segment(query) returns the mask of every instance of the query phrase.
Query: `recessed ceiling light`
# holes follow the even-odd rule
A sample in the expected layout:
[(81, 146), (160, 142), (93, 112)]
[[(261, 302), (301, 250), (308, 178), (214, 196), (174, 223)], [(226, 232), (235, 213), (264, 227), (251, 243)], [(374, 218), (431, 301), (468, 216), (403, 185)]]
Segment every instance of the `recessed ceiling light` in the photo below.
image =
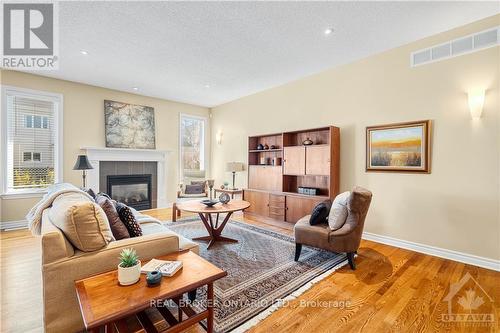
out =
[(325, 28), (324, 34), (327, 35), (331, 34), (334, 30), (332, 29), (334, 28), (327, 28), (326, 30)]
[(83, 55), (88, 55), (88, 51), (84, 50), (82, 50), (79, 52)]
[(140, 90), (138, 89), (140, 88), (136, 87), (131, 88), (135, 91)]
[(211, 85), (207, 84), (203, 87), (208, 88), (210, 88), (210, 86)]

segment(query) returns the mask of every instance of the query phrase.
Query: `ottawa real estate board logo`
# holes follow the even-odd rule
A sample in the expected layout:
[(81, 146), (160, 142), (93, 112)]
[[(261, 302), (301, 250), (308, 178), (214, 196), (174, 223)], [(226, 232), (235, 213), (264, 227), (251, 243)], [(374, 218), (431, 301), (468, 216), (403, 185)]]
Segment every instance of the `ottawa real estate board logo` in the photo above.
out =
[(44, 3), (40, 2), (34, 3), (17, 2), (7, 3), (3, 2), (2, 15), (2, 57), (1, 62), (2, 68), (9, 69), (36, 70), (53, 70), (58, 69), (58, 45), (57, 2), (51, 3)]
[(449, 292), (442, 300), (448, 303), (448, 311), (440, 316), (441, 321), (449, 324), (480, 328), (482, 327), (486, 328), (491, 327), (495, 324), (495, 310), (493, 298), (487, 293), (473, 276), (468, 272), (457, 282), (451, 284)]

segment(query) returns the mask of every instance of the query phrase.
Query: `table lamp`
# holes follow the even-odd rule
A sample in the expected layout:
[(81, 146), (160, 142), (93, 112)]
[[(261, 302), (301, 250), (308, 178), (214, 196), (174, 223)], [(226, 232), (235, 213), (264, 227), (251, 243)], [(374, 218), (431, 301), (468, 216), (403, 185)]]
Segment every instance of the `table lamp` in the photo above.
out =
[(240, 172), (244, 170), (244, 164), (240, 162), (228, 162), (226, 165), (226, 171), (228, 172), (232, 172), (232, 190), (236, 190), (237, 189), (235, 186), (235, 174), (236, 172)]
[(86, 155), (78, 155), (77, 160), (73, 168), (73, 170), (82, 170), (82, 174), (83, 186), (84, 190), (86, 187), (86, 170), (90, 169), (94, 169), (93, 168), (88, 159)]

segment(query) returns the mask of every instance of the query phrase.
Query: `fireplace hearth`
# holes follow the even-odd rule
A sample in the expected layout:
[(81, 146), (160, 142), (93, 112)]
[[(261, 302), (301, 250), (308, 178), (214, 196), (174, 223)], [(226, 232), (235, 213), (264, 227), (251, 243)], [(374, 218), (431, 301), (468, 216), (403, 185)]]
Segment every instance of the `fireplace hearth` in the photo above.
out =
[(142, 174), (140, 175), (107, 175), (107, 194), (113, 199), (123, 203), (138, 210), (151, 209), (152, 207), (152, 174)]

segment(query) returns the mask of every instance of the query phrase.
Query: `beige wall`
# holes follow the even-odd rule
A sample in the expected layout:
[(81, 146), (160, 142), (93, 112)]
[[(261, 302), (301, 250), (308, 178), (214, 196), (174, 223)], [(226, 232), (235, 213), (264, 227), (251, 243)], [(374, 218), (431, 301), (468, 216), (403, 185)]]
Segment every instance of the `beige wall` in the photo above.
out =
[[(178, 155), (179, 129), (179, 114), (183, 113), (207, 116), (210, 111), (206, 108), (154, 98), (147, 97), (83, 84), (11, 71), (1, 71), (1, 84), (62, 94), (64, 98), (63, 155), (63, 180), (81, 186), (81, 172), (72, 170), (77, 155), (81, 152), (79, 148), (87, 146), (94, 147), (105, 147), (104, 130), (104, 116), (103, 103), (105, 99), (150, 106), (155, 109), (156, 131), (156, 147), (160, 150), (171, 150), (167, 181), (168, 186), (167, 195), (168, 202), (172, 202), (175, 198), (178, 181), (179, 160)], [(23, 219), (30, 207), (40, 199), (38, 198), (31, 198), (27, 199), (1, 199), (1, 221), (11, 221)]]
[[(499, 64), (500, 55), (498, 47), (415, 68), (409, 68), (410, 52), (454, 38), (482, 30), (500, 24), (500, 16), (496, 16), (377, 55), (213, 108), (212, 133), (223, 132), (223, 142), (219, 146), (213, 139), (212, 152), (212, 171), (218, 182), (230, 179), (230, 175), (224, 172), (225, 161), (246, 161), (247, 136), (251, 135), (333, 125), (341, 127), (341, 190), (349, 190), (355, 185), (362, 185), (373, 191), (374, 197), (364, 231), (500, 260), (499, 179), (500, 175)], [(416, 120), (432, 119), (434, 123), (432, 162), (432, 174), (365, 173), (365, 126)], [(467, 103), (467, 89), (484, 86), (487, 90), (483, 116), (479, 121), (471, 121)], [(237, 180), (239, 186), (246, 184), (246, 175), (239, 174)]]

